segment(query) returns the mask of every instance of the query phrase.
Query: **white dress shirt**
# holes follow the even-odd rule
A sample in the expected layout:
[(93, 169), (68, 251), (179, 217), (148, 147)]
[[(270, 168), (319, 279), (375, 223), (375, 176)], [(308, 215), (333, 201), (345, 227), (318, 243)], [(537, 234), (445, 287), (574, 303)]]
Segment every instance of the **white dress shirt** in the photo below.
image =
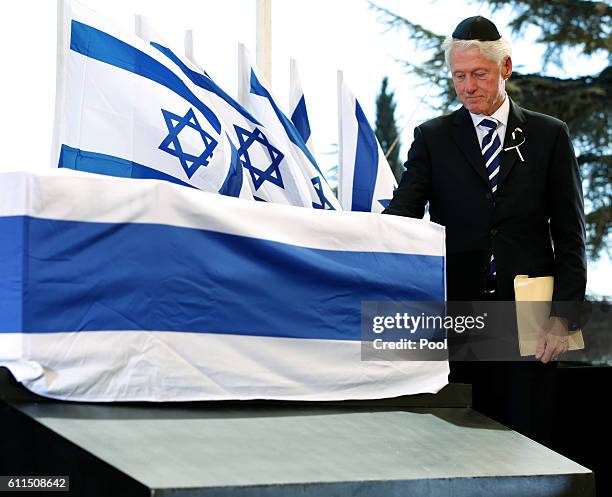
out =
[(510, 108), (509, 99), (506, 94), (504, 101), (500, 107), (490, 116), (482, 114), (476, 114), (470, 113), (478, 137), (480, 148), (482, 148), (482, 143), (484, 138), (488, 133), (490, 129), (486, 127), (477, 125), (484, 119), (489, 118), (494, 120), (498, 123), (497, 132), (499, 136), (502, 147), (503, 147), (507, 126)]

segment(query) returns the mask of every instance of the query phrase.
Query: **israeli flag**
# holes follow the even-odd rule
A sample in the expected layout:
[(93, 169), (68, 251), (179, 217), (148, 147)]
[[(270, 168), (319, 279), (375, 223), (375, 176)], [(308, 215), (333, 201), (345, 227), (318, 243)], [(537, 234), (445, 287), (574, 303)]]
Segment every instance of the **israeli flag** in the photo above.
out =
[(282, 110), (273, 96), (269, 85), (252, 62), (250, 55), (243, 44), (239, 44), (239, 67), (238, 88), (239, 100), (252, 115), (266, 126), (275, 138), (279, 140), (290, 153), (297, 167), (295, 174), (300, 176), (306, 184), (310, 193), (312, 207), (319, 209), (327, 209), (338, 210), (342, 208), (316, 162), (314, 157), (307, 147), (302, 137), (292, 122)]
[(397, 184), (388, 162), (368, 121), (361, 106), (344, 81), (342, 72), (338, 71), (339, 133), (339, 196), (340, 202), (345, 210), (381, 213), (389, 204)]
[(289, 103), (289, 112), (291, 117), (291, 121), (295, 127), (307, 148), (314, 156), (314, 149), (311, 128), (307, 110), (306, 101), (302, 88), (296, 59), (290, 59), (290, 80)]
[(126, 179), (58, 169), (43, 173), (0, 173), (0, 360), (27, 389), (44, 396), (73, 401), (183, 401), (248, 399), (327, 400), (379, 398), (438, 391), (446, 384), (449, 370), (447, 360), (362, 360), (362, 302), (444, 301), (444, 228), (428, 221), (348, 212), (320, 211), (256, 202), (184, 188), (164, 181)]
[(206, 191), (252, 199), (249, 183), (244, 180), (237, 147), (233, 143), (224, 124), (202, 90), (179, 71), (157, 50), (134, 35), (120, 31), (105, 19), (78, 3), (61, 0), (60, 47), (58, 56), (56, 108), (53, 147), (53, 166), (123, 177), (160, 179)]
[(203, 92), (225, 125), (232, 142), (236, 144), (238, 160), (242, 166), (245, 179), (249, 184), (255, 200), (312, 208), (309, 187), (291, 153), (280, 139), (219, 86), (214, 80), (203, 71), (200, 65), (192, 60), (181, 58), (156, 32), (146, 20), (142, 18), (151, 46), (170, 64)]

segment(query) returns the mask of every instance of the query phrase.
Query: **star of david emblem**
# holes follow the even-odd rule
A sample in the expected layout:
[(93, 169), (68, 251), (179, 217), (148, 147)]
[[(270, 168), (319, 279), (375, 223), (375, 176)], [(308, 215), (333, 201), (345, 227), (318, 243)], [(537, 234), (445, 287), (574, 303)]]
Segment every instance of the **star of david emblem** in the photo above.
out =
[[(201, 127), (195, 115), (194, 111), (190, 108), (185, 115), (181, 117), (161, 108), (161, 110), (169, 132), (158, 148), (178, 158), (185, 172), (190, 179), (201, 166), (207, 166), (218, 143), (216, 140)], [(180, 133), (187, 127), (190, 128), (199, 134), (202, 140), (203, 151), (198, 155), (194, 155), (184, 151), (179, 138)]]
[(313, 202), (312, 204), (313, 208), (318, 209), (326, 209), (335, 210), (332, 205), (325, 196), (322, 186), (321, 182), (321, 178), (318, 176), (311, 179), (311, 181), (319, 199), (320, 204)]
[[(284, 157), (284, 156), (279, 150), (272, 146), (264, 134), (256, 126), (252, 132), (235, 125), (234, 125), (240, 145), (238, 149), (238, 156), (244, 168), (248, 170), (251, 176), (255, 189), (259, 189), (264, 182), (268, 181), (284, 189), (284, 185), (279, 167)], [(261, 145), (260, 150), (256, 151), (251, 146), (256, 143)], [(263, 163), (262, 167), (257, 166)], [(266, 152), (261, 154), (262, 150)]]

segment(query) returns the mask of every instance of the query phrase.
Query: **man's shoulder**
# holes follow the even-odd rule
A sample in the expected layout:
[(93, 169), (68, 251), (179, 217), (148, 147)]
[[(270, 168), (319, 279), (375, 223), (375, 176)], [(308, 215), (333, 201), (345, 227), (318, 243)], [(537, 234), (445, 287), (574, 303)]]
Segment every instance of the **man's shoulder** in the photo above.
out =
[(523, 113), (527, 121), (535, 123), (539, 126), (548, 126), (554, 128), (559, 128), (567, 126), (565, 122), (555, 117), (549, 115), (534, 111), (521, 107), (517, 105), (518, 109)]
[(446, 129), (453, 123), (461, 109), (456, 110), (456, 111), (430, 119), (420, 124), (418, 127), (422, 131), (429, 132), (433, 132)]

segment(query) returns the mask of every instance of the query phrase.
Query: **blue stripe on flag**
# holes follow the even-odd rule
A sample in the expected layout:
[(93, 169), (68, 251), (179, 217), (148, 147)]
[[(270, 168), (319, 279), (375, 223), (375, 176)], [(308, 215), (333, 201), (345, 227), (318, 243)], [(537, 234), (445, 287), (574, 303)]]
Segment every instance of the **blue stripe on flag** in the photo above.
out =
[(118, 157), (94, 152), (86, 151), (62, 144), (58, 167), (93, 173), (101, 174), (118, 177), (144, 179), (152, 179), (163, 180), (191, 188), (195, 188), (188, 183), (184, 182), (177, 178), (146, 166), (124, 159)]
[(258, 80), (253, 70), (251, 70), (250, 85), (250, 89), (251, 93), (264, 97), (268, 100), (290, 140), (299, 148), (313, 165), (322, 177), (325, 179), (316, 161), (306, 146), (304, 141), (294, 125), (284, 114), (279, 108), (269, 92)]
[(226, 132), (226, 137), (230, 145), (231, 151), (231, 157), (229, 171), (219, 192), (221, 194), (239, 198), (243, 183), (243, 167), (238, 155), (238, 150), (231, 140), (228, 134)]
[(353, 182), (352, 201), (351, 211), (371, 212), (378, 167), (378, 150), (376, 138), (358, 101), (356, 101), (356, 115), (358, 127), (357, 142)]
[[(43, 332), (133, 330), (176, 331), (283, 337), (352, 340), (360, 340), (361, 301), (413, 300), (440, 301), (444, 299), (444, 257), (370, 252), (352, 252), (312, 249), (259, 239), (167, 225), (136, 223), (77, 222), (16, 216), (0, 218), (0, 232), (11, 234), (0, 238), (0, 254), (25, 239), (27, 243), (21, 256), (27, 268), (22, 297), (25, 311), (22, 328), (16, 320), (1, 319), (3, 332)], [(17, 304), (16, 293), (9, 293), (10, 305)], [(27, 227), (26, 238), (19, 231), (24, 221)], [(7, 265), (20, 263), (13, 255)], [(0, 301), (7, 301), (2, 293)]]
[(176, 64), (183, 73), (196, 85), (216, 95), (224, 101), (246, 119), (257, 125), (261, 125), (257, 119), (253, 116), (241, 105), (216, 84), (212, 79), (192, 70), (187, 66), (169, 49), (155, 42), (150, 42), (151, 45), (158, 50)]
[(26, 290), (23, 286), (24, 276), (27, 272), (26, 260), (24, 256), (27, 250), (27, 242), (25, 226), (27, 220), (22, 217), (0, 218), (0, 266), (0, 332), (23, 329), (22, 315), (23, 303), (23, 296)]
[(128, 71), (153, 81), (167, 88), (183, 98), (200, 111), (210, 123), (217, 133), (221, 133), (221, 123), (213, 111), (195, 96), (178, 76), (165, 66), (150, 56), (130, 45), (104, 32), (72, 19), (71, 28), (71, 39), (70, 48), (74, 51), (88, 57)]
[[(141, 164), (114, 156), (79, 149), (62, 144), (59, 158), (58, 167), (111, 176), (138, 179), (151, 179), (162, 180), (192, 188), (196, 187), (175, 177)], [(230, 168), (219, 193), (228, 196), (239, 197), (243, 181), (242, 168), (237, 153), (236, 147), (230, 142), (232, 151)]]
[(291, 120), (301, 137), (305, 144), (310, 137), (311, 133), (305, 100), (305, 96), (302, 96), (299, 101), (291, 117)]

